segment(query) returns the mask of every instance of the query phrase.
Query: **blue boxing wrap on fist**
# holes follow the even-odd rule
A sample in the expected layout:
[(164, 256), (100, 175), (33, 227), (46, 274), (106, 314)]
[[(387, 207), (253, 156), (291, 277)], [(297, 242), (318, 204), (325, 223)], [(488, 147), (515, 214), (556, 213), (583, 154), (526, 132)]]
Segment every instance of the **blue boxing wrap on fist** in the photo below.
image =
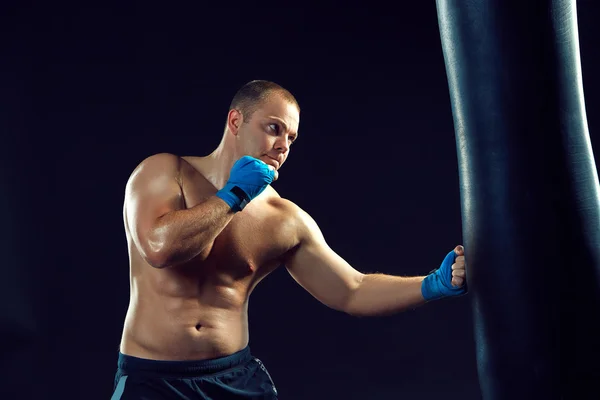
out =
[(263, 192), (268, 185), (273, 182), (275, 175), (275, 169), (258, 159), (248, 156), (244, 156), (235, 162), (230, 172), (230, 176), (224, 188), (217, 192), (215, 195), (223, 200), (235, 211), (241, 211), (250, 201)]
[(425, 277), (422, 283), (421, 292), (425, 300), (429, 301), (451, 296), (458, 296), (466, 293), (466, 283), (460, 287), (456, 287), (452, 285), (452, 266), (454, 263), (457, 256), (456, 252), (453, 249), (444, 259), (440, 267)]

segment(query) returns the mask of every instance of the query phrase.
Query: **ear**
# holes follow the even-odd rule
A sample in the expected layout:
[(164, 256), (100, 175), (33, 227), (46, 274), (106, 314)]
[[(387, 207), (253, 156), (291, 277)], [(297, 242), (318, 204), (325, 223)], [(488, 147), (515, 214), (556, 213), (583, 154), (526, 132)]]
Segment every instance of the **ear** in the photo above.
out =
[(229, 111), (227, 118), (227, 126), (234, 136), (237, 136), (239, 128), (240, 128), (243, 122), (243, 116), (238, 110), (234, 109), (233, 109)]

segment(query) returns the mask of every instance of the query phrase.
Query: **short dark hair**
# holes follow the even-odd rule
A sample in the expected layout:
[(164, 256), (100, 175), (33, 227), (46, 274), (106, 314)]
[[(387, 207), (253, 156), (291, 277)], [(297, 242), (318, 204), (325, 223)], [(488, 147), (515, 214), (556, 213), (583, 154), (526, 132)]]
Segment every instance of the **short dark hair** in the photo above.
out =
[(230, 105), (229, 110), (236, 109), (240, 111), (244, 117), (245, 122), (249, 121), (252, 115), (264, 101), (274, 94), (281, 95), (284, 99), (293, 104), (300, 110), (299, 104), (293, 95), (288, 90), (273, 82), (264, 80), (253, 80), (241, 87), (234, 96)]

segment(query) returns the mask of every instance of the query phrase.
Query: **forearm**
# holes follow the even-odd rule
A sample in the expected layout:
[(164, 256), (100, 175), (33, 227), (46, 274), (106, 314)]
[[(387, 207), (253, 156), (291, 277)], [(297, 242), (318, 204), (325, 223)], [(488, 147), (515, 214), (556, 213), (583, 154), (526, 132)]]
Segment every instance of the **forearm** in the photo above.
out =
[(234, 213), (228, 205), (219, 198), (213, 196), (206, 201), (191, 208), (172, 212), (161, 217), (158, 221), (153, 234), (154, 249), (152, 263), (157, 267), (163, 267), (183, 263), (192, 259), (209, 246), (233, 218)]
[(370, 316), (391, 314), (399, 312), (422, 305), (425, 301), (421, 293), (421, 283), (425, 277), (402, 277), (379, 274), (365, 274), (361, 282), (354, 291), (348, 302), (348, 313), (357, 316)]

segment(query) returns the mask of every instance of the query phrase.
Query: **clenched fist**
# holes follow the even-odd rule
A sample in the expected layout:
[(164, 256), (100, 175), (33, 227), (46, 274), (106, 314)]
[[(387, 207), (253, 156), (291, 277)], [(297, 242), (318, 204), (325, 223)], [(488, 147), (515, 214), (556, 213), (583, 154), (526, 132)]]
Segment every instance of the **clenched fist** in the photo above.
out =
[(467, 292), (465, 283), (466, 275), (466, 266), (463, 246), (459, 245), (453, 250), (448, 253), (444, 259), (440, 267), (433, 272), (426, 276), (422, 282), (421, 291), (424, 299), (428, 301), (446, 297), (463, 295)]
[(460, 245), (453, 249), (457, 256), (456, 256), (454, 264), (452, 264), (452, 278), (451, 282), (453, 286), (458, 287), (463, 286), (466, 278), (466, 267), (464, 253), (464, 247)]

